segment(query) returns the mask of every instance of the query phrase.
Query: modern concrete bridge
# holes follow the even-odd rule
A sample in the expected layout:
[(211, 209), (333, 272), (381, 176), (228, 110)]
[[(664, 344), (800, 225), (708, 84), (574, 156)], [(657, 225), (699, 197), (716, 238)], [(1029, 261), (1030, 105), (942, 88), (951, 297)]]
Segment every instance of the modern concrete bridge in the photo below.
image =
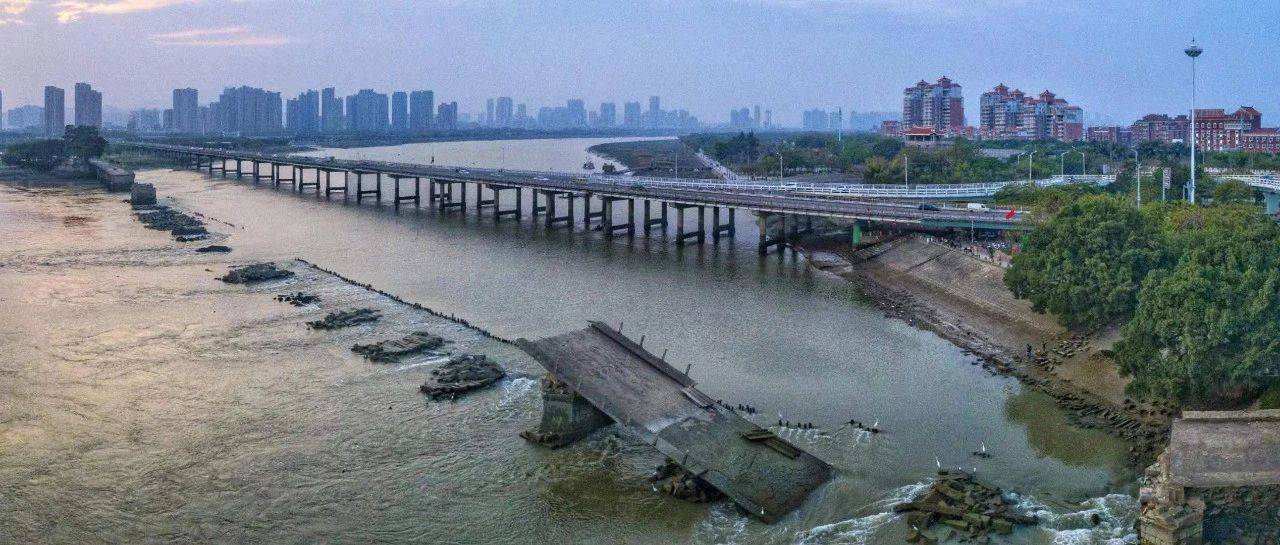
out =
[(1264, 198), (1266, 214), (1273, 215), (1280, 213), (1280, 173), (1259, 173), (1241, 174), (1220, 173), (1212, 175), (1220, 181), (1231, 180), (1238, 180), (1261, 191)]
[[(358, 203), (367, 198), (382, 203), (386, 178), (390, 178), (391, 204), (423, 206), (422, 185), (427, 184), (426, 204), (440, 209), (466, 211), (469, 199), (477, 212), (491, 207), (495, 223), (505, 217), (524, 218), (524, 190), (531, 191), (531, 217), (542, 216), (546, 226), (573, 225), (579, 217), (587, 229), (597, 226), (610, 238), (621, 232), (634, 236), (638, 226), (647, 237), (655, 226), (664, 232), (670, 223), (669, 210), (675, 210), (676, 244), (716, 242), (736, 234), (735, 213), (739, 208), (757, 213), (760, 231), (759, 250), (763, 255), (772, 247), (781, 248), (811, 226), (813, 218), (877, 222), (931, 229), (1028, 230), (1024, 212), (927, 206), (889, 202), (852, 200), (849, 196), (815, 195), (782, 185), (710, 183), (618, 176), (587, 176), (564, 173), (457, 167), (360, 160), (345, 160), (133, 142), (114, 144), (168, 157), (209, 173), (281, 186), (286, 183), (298, 192), (353, 195)], [(686, 212), (696, 212), (696, 222), (685, 222)], [(637, 223), (636, 202), (641, 202), (643, 217)], [(579, 200), (584, 210), (576, 215), (573, 207)], [(514, 199), (501, 199), (506, 192), (514, 192)], [(712, 222), (705, 222), (709, 208)], [(625, 212), (616, 209), (625, 202)]]

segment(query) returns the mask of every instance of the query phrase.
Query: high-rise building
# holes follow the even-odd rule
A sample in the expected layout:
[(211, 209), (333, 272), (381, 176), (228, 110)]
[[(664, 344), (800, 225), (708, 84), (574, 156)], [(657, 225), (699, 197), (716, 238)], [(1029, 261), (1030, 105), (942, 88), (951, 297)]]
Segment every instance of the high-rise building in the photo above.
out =
[(295, 98), (287, 101), (286, 110), (286, 128), (291, 133), (301, 135), (311, 135), (319, 133), (321, 128), (321, 110), (320, 93), (314, 90), (309, 90), (300, 94)]
[(402, 91), (397, 91), (392, 93), (391, 98), (391, 130), (395, 132), (407, 132), (409, 128), (409, 111), (408, 96), (406, 92)]
[(599, 127), (612, 127), (616, 125), (617, 119), (616, 104), (612, 102), (605, 102), (600, 105), (598, 120)]
[(8, 115), (8, 127), (12, 129), (30, 132), (43, 131), (45, 122), (43, 107), (31, 105), (26, 105), (9, 110)]
[(365, 89), (347, 98), (347, 116), (350, 121), (350, 130), (357, 132), (369, 133), (384, 132), (388, 131), (389, 107), (389, 99), (388, 95), (375, 92), (371, 89)]
[(484, 120), (484, 126), (494, 126), (495, 110), (495, 106), (494, 99), (491, 98), (486, 100), (486, 116)]
[(646, 121), (645, 125), (650, 128), (656, 128), (664, 124), (664, 112), (660, 109), (660, 96), (649, 96), (649, 108), (646, 114)]
[(324, 88), (321, 92), (321, 130), (326, 133), (336, 133), (344, 130), (344, 111), (342, 99), (337, 96), (335, 87)]
[(639, 102), (624, 102), (624, 111), (623, 122), (624, 126), (631, 128), (636, 128), (640, 127), (642, 122), (641, 103)]
[(509, 127), (513, 125), (513, 120), (514, 111), (512, 98), (508, 97), (500, 97), (496, 99), (494, 116), (496, 125), (503, 127)]
[(127, 125), (127, 130), (134, 133), (156, 133), (163, 129), (161, 110), (155, 109), (139, 109), (130, 113), (129, 119)]
[(218, 101), (210, 105), (211, 116), (213, 127), (209, 128), (213, 132), (235, 135), (253, 135), (276, 134), (282, 132), (282, 102), (280, 93), (267, 91), (263, 89), (242, 86), (234, 88), (226, 88), (219, 97)]
[(568, 121), (570, 126), (577, 127), (584, 127), (588, 125), (588, 121), (585, 106), (585, 102), (581, 99), (569, 99), (566, 103), (566, 108), (568, 115)]
[(409, 102), (410, 130), (417, 133), (422, 133), (427, 131), (432, 127), (434, 118), (434, 96), (433, 91), (428, 90), (412, 91), (409, 96)]
[(1018, 89), (1011, 90), (1001, 83), (980, 97), (980, 130), (983, 137), (992, 138), (1055, 139), (1066, 141), (1078, 141), (1084, 139), (1084, 115), (1082, 109), (1046, 90), (1037, 97), (1028, 96)]
[(964, 132), (965, 120), (962, 90), (960, 85), (944, 76), (932, 85), (922, 80), (913, 86), (904, 88), (902, 122), (902, 126), (908, 128), (932, 128), (942, 135), (958, 135)]
[(827, 111), (820, 109), (811, 109), (803, 111), (802, 118), (802, 129), (810, 131), (826, 131), (829, 127), (830, 117)]
[(515, 115), (516, 119), (516, 125), (520, 127), (527, 127), (529, 123), (526, 104), (520, 102), (516, 107), (516, 111)]
[(445, 129), (456, 129), (458, 122), (458, 106), (456, 101), (448, 103), (440, 103), (438, 107), (438, 113), (436, 121), (436, 126)]
[(102, 127), (102, 96), (100, 92), (96, 91), (87, 83), (76, 83), (74, 89), (74, 117), (75, 125)]
[(750, 129), (754, 128), (754, 123), (751, 112), (746, 106), (742, 108), (730, 110), (730, 114), (729, 127), (735, 129)]
[(172, 108), (174, 112), (174, 130), (181, 133), (192, 134), (201, 132), (200, 128), (198, 92), (195, 88), (186, 88), (182, 89), (174, 89), (172, 93)]
[(54, 86), (45, 86), (44, 91), (44, 134), (53, 137), (61, 137), (65, 131), (65, 90)]

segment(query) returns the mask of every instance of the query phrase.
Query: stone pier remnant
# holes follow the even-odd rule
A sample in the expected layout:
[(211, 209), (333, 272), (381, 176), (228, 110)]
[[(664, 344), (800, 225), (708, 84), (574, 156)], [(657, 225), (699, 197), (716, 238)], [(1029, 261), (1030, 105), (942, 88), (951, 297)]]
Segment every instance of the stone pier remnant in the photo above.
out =
[(154, 185), (149, 183), (133, 183), (131, 186), (130, 205), (135, 209), (155, 206), (157, 203), (156, 191)]
[[(716, 402), (698, 389), (694, 380), (604, 323), (592, 322), (584, 329), (533, 341), (521, 338), (515, 342), (548, 370), (549, 376), (543, 381), (544, 413), (539, 428), (521, 434), (528, 440), (550, 446), (563, 446), (612, 421), (626, 427), (682, 468), (680, 483), (704, 483), (724, 494), (750, 514), (770, 524), (800, 506), (812, 492), (829, 480), (833, 470), (828, 464)], [(685, 494), (701, 498), (704, 493)]]
[(1172, 423), (1168, 448), (1146, 472), (1147, 482), (1140, 494), (1139, 534), (1141, 545), (1200, 545), (1204, 543), (1280, 543), (1280, 528), (1275, 523), (1280, 512), (1280, 410), (1250, 411), (1187, 411)]

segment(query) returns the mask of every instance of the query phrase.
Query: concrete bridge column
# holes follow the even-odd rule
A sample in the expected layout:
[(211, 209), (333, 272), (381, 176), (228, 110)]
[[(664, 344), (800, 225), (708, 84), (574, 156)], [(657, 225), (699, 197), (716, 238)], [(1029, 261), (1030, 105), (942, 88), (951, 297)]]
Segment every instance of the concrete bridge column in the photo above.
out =
[(1280, 193), (1272, 192), (1263, 192), (1266, 213), (1269, 215), (1275, 215), (1280, 212)]
[[(688, 239), (695, 239), (698, 244), (702, 244), (705, 240), (705, 206), (688, 204), (672, 204), (676, 209), (677, 213), (676, 224), (677, 234), (676, 239), (676, 243), (679, 247), (685, 245)], [(685, 226), (684, 213), (687, 208), (698, 208), (698, 220), (697, 229), (693, 231), (686, 231)]]
[(652, 227), (659, 226), (662, 228), (662, 233), (665, 234), (668, 223), (668, 207), (666, 201), (659, 201), (661, 208), (660, 216), (656, 218), (651, 218), (651, 201), (646, 199), (644, 203), (644, 234), (648, 236)]
[[(398, 208), (402, 202), (413, 201), (416, 207), (420, 204), (420, 192), (419, 177), (394, 174), (387, 174), (394, 180), (394, 206)], [(401, 189), (401, 181), (412, 177), (414, 190), (413, 194), (403, 193)]]
[[(601, 197), (601, 205), (602, 207), (600, 211), (592, 211), (591, 200), (593, 195), (589, 192), (584, 194), (584, 207), (583, 228), (589, 230), (591, 227), (593, 219), (599, 218), (603, 221), (604, 215), (605, 200)], [(572, 194), (570, 194), (570, 199), (573, 199)]]
[[(786, 214), (763, 212), (759, 212), (757, 220), (760, 232), (759, 234), (758, 253), (762, 256), (768, 253), (770, 247), (776, 246), (781, 250), (787, 243), (786, 233), (787, 227)], [(770, 237), (769, 229), (771, 221), (776, 219), (778, 226), (778, 237)]]
[(727, 208), (728, 216), (728, 222), (721, 225), (721, 212), (719, 207), (713, 207), (712, 236), (713, 242), (718, 243), (723, 234), (731, 238), (735, 235), (736, 228), (735, 225), (735, 209), (731, 208)]

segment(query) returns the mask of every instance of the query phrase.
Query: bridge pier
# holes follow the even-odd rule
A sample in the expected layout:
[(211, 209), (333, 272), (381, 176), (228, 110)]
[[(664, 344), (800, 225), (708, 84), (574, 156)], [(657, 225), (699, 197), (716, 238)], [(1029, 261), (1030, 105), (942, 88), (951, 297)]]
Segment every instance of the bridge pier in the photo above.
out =
[(583, 228), (586, 230), (590, 230), (592, 224), (592, 220), (598, 218), (603, 222), (604, 214), (604, 208), (605, 204), (602, 198), (601, 210), (593, 212), (591, 204), (592, 194), (588, 192), (584, 194), (584, 207)]
[(1280, 212), (1280, 193), (1264, 191), (1263, 192), (1266, 214), (1273, 216)]
[(313, 187), (316, 193), (319, 194), (320, 182), (320, 170), (315, 167), (315, 178), (314, 182), (307, 182), (305, 174), (306, 170), (306, 167), (299, 166), (297, 176), (298, 180), (296, 185), (296, 189), (299, 193), (305, 191), (306, 187), (309, 186)]
[[(705, 206), (701, 205), (683, 204), (672, 203), (671, 206), (675, 208), (677, 212), (676, 225), (677, 232), (676, 237), (676, 242), (677, 246), (684, 246), (689, 238), (695, 239), (698, 244), (704, 243), (705, 239)], [(686, 209), (696, 207), (698, 212), (698, 222), (696, 230), (686, 232), (685, 228), (684, 215)]]
[(667, 203), (663, 201), (658, 201), (662, 208), (658, 217), (651, 217), (651, 200), (647, 199), (644, 202), (644, 218), (643, 227), (645, 236), (648, 236), (652, 227), (656, 226), (660, 227), (665, 235), (668, 224), (668, 208)]
[[(786, 214), (777, 213), (759, 212), (757, 220), (760, 232), (758, 247), (758, 253), (762, 256), (768, 254), (770, 247), (776, 246), (780, 251), (789, 243), (789, 239), (787, 235), (787, 219)], [(778, 229), (778, 236), (770, 238), (769, 234), (770, 220), (777, 217)]]
[(736, 231), (735, 220), (735, 208), (727, 208), (728, 216), (728, 220), (726, 224), (721, 224), (721, 211), (719, 207), (712, 208), (712, 238), (714, 243), (718, 243), (723, 235), (731, 238), (734, 237)]
[[(495, 224), (499, 222), (503, 216), (514, 216), (518, 222), (522, 216), (523, 204), (522, 205), (523, 193), (523, 189), (519, 187), (488, 184), (488, 186), (493, 195), (492, 201), (492, 205), (494, 209), (493, 219)], [(509, 209), (503, 210), (501, 207), (501, 191), (515, 190), (515, 200), (514, 207)]]
[[(620, 197), (601, 196), (600, 199), (602, 203), (602, 215), (601, 228), (606, 238), (612, 238), (616, 231), (626, 230), (629, 238), (634, 236), (635, 210), (635, 199)], [(618, 201), (627, 201), (627, 219), (626, 223), (614, 223), (614, 203)]]
[(554, 449), (568, 445), (589, 435), (596, 430), (614, 422), (608, 416), (578, 394), (567, 384), (548, 372), (541, 380), (543, 395), (543, 409), (542, 418), (537, 428), (521, 432), (519, 436), (533, 443)]
[(243, 172), (242, 171), (242, 159), (235, 159), (236, 165), (236, 180), (242, 179)]
[(260, 167), (262, 163), (256, 160), (252, 160), (253, 169), (252, 176), (252, 180), (255, 185), (262, 179), (269, 178), (270, 174), (261, 174), (260, 171), (261, 171)]
[[(546, 203), (545, 220), (545, 226), (549, 228), (554, 226), (559, 223), (563, 223), (571, 228), (574, 220), (574, 201), (576, 197), (570, 192), (562, 192), (554, 190), (542, 190)], [(557, 199), (560, 194), (566, 195), (567, 199), (567, 214), (563, 216), (558, 216), (556, 211), (557, 203)]]
[[(412, 201), (416, 207), (420, 205), (420, 177), (387, 173), (394, 181), (394, 206), (398, 208), (401, 202)], [(401, 179), (412, 178), (414, 191), (412, 195), (402, 194), (401, 187)]]
[[(438, 202), (438, 207), (440, 211), (444, 211), (455, 208), (465, 212), (466, 202), (466, 187), (464, 182), (457, 182), (449, 180), (443, 181), (432, 180), (432, 185), (439, 184), (439, 189), (436, 190), (436, 198)], [(457, 201), (455, 200), (454, 185), (461, 185)]]
[[(475, 208), (478, 214), (486, 207), (493, 207), (497, 210), (497, 203), (499, 196), (499, 189), (497, 189), (491, 184), (476, 183), (476, 201)], [(492, 196), (490, 199), (483, 198), (483, 191), (486, 186), (491, 190)]]
[[(357, 203), (361, 202), (365, 195), (372, 195), (376, 197), (377, 202), (381, 203), (381, 183), (382, 177), (381, 172), (355, 171), (349, 171), (356, 175), (356, 197)], [(375, 174), (375, 188), (368, 190), (363, 189), (363, 174)]]
[(344, 200), (348, 187), (347, 188), (348, 182), (346, 175), (346, 171), (343, 171), (343, 185), (340, 187), (336, 187), (332, 184), (331, 175), (336, 170), (324, 169), (325, 174), (324, 187), (324, 193), (326, 197), (335, 192), (342, 192), (344, 195)]

